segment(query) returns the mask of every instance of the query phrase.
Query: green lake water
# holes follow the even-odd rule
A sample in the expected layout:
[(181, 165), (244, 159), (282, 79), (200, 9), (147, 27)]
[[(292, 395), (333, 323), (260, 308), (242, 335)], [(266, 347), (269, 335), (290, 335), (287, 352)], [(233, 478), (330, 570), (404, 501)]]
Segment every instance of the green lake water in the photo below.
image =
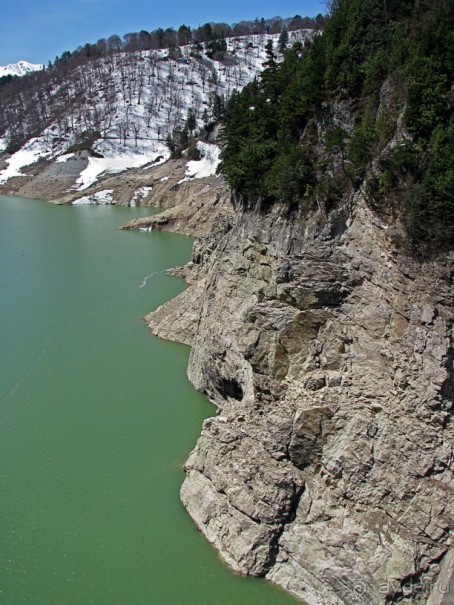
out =
[(57, 207), (38, 201), (0, 196), (0, 603), (4, 605), (24, 604), (61, 605), (218, 605), (292, 604), (296, 601), (264, 580), (236, 576), (221, 563), (215, 551), (198, 532), (179, 501), (183, 462), (197, 439), (203, 419), (215, 412), (213, 406), (189, 384), (185, 372), (189, 351), (186, 347), (154, 339), (141, 317), (184, 289), (184, 283), (165, 274), (165, 269), (188, 261), (193, 241), (175, 234), (118, 231), (117, 226), (136, 216), (150, 215), (150, 210), (106, 207)]

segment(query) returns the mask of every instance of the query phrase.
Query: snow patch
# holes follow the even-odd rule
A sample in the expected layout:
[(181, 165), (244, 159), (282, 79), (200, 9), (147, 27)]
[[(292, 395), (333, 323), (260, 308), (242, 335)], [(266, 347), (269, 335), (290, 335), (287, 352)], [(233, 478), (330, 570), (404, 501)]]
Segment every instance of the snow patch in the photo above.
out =
[(201, 156), (201, 160), (193, 160), (188, 162), (187, 164), (185, 176), (179, 183), (196, 178), (203, 178), (215, 175), (220, 162), (220, 148), (216, 145), (206, 143), (198, 141), (197, 148)]
[(150, 163), (162, 155), (162, 162), (169, 158), (170, 153), (164, 144), (152, 141), (140, 146), (134, 147), (125, 147), (119, 143), (103, 140), (105, 141), (98, 141), (94, 146), (94, 151), (105, 157), (92, 157), (88, 158), (88, 165), (82, 172), (77, 180), (75, 189), (80, 191), (86, 189), (98, 180), (101, 175), (110, 174), (115, 174), (133, 168), (138, 168)]
[(152, 191), (152, 187), (150, 185), (149, 187), (145, 186), (136, 190), (130, 202), (130, 207), (134, 207), (139, 203)]
[(26, 176), (20, 171), (25, 167), (33, 164), (42, 158), (47, 158), (52, 156), (52, 149), (50, 145), (37, 138), (33, 138), (20, 149), (16, 152), (6, 161), (8, 166), (0, 172), (0, 184), (3, 184), (10, 178), (18, 176)]
[(106, 174), (113, 174), (124, 171), (129, 168), (139, 167), (148, 162), (150, 160), (145, 156), (137, 156), (134, 154), (123, 154), (123, 155), (105, 158), (89, 158), (87, 167), (82, 172), (76, 182), (76, 190), (82, 190), (86, 189), (96, 182), (101, 175)]
[(0, 137), (0, 153), (2, 152), (6, 149), (8, 142), (8, 140), (4, 137)]
[(84, 196), (72, 202), (72, 205), (109, 205), (113, 204), (113, 189), (109, 189), (107, 190), (103, 190), (87, 196)]
[(56, 159), (56, 163), (63, 163), (74, 157), (76, 155), (73, 153), (69, 153), (61, 156)]

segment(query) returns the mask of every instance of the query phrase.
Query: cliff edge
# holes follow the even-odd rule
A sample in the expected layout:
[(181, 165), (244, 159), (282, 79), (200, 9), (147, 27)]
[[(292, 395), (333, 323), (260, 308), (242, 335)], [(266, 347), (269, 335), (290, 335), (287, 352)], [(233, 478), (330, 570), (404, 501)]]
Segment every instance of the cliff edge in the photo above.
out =
[(185, 465), (186, 477), (180, 497), (199, 528), (231, 567), (241, 573), (264, 576), (311, 605), (383, 605), (387, 603), (449, 603), (452, 566), (453, 493), (451, 412), (453, 400), (452, 255), (425, 262), (406, 256), (393, 245), (388, 228), (374, 214), (359, 191), (325, 220), (280, 206), (247, 208), (238, 199), (230, 223), (199, 240), (184, 274), (191, 285), (182, 295), (146, 317), (154, 334), (192, 345), (188, 377), (217, 407), (217, 416), (206, 420), (196, 446)]

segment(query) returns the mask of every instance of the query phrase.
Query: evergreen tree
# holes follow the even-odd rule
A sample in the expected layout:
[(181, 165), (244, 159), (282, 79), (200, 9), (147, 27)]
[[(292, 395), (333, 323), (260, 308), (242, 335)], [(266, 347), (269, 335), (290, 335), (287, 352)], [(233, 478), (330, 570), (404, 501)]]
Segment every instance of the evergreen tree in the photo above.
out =
[[(368, 199), (376, 211), (400, 216), (406, 223), (409, 237), (417, 244), (430, 241), (432, 250), (442, 245), (454, 245), (454, 156), (452, 149), (454, 126), (452, 91), (454, 76), (454, 6), (441, 0), (434, 4), (415, 0), (335, 0), (323, 34), (315, 36), (303, 49), (300, 43), (285, 51), (283, 62), (277, 63), (272, 42), (267, 43), (265, 68), (259, 79), (246, 86), (241, 93), (233, 95), (227, 106), (225, 131), (227, 143), (222, 155), (224, 173), (233, 187), (246, 198), (254, 197), (268, 203), (279, 200), (290, 204), (299, 203), (328, 210), (339, 199), (366, 182)], [(329, 120), (329, 106), (341, 99), (347, 99), (354, 112), (354, 126), (352, 132)], [(389, 146), (399, 119), (411, 137), (404, 146)], [(381, 91), (385, 81), (392, 98), (385, 113), (381, 104)], [(399, 115), (400, 107), (407, 107), (404, 115)], [(285, 45), (281, 35), (280, 50)]]
[(286, 50), (289, 39), (289, 35), (287, 29), (284, 28), (281, 33), (278, 40), (278, 48), (280, 53), (283, 54)]

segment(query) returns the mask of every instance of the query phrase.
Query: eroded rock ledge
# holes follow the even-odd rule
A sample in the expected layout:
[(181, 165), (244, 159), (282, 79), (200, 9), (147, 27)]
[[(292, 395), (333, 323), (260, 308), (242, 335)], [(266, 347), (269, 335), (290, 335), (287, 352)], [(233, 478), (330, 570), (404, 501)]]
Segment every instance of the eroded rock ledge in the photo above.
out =
[(453, 401), (452, 256), (422, 264), (397, 252), (390, 242), (387, 229), (373, 214), (360, 194), (325, 221), (309, 220), (277, 206), (267, 212), (238, 207), (232, 223), (199, 241), (185, 274), (191, 285), (183, 294), (146, 318), (155, 334), (192, 345), (188, 374), (193, 384), (216, 404), (218, 415), (205, 421), (201, 435), (187, 462), (181, 499), (200, 529), (235, 571), (268, 577), (311, 605), (383, 605), (387, 603), (449, 603), (446, 593), (452, 571), (453, 490), (451, 413)]

